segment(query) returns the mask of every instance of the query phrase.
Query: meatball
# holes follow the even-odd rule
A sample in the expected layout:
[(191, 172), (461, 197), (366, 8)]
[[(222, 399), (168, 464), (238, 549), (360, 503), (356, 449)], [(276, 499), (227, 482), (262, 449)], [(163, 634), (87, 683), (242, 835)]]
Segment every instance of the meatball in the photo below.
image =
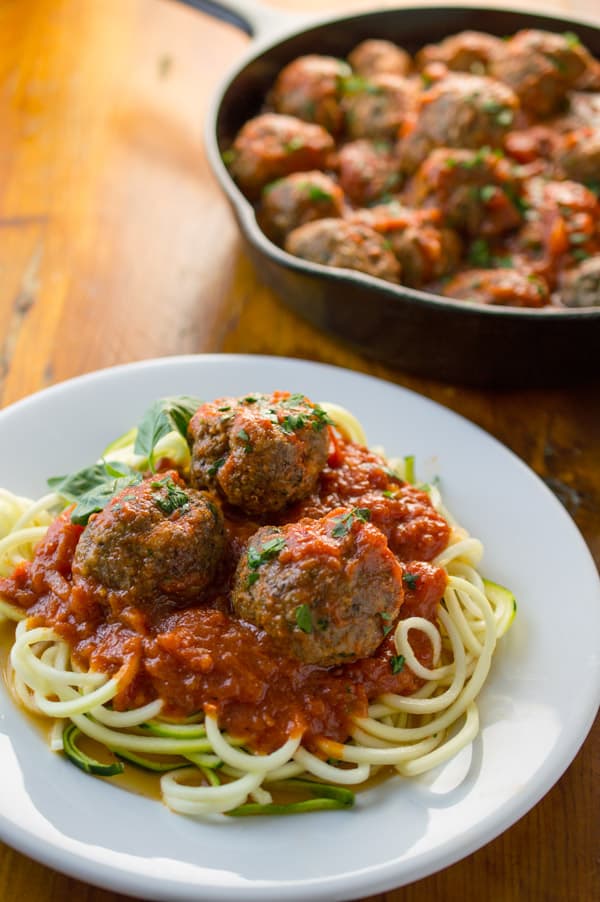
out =
[(563, 304), (568, 307), (600, 307), (600, 255), (583, 260), (578, 266), (565, 272), (561, 281), (561, 299)]
[(207, 493), (188, 488), (174, 470), (153, 475), (137, 485), (127, 487), (115, 496), (101, 512), (91, 517), (79, 540), (73, 563), (74, 581), (91, 580), (109, 590), (124, 591), (142, 602), (154, 601), (162, 595), (180, 603), (191, 602), (211, 583), (224, 550), (225, 540), (223, 517), (218, 507)]
[(346, 62), (333, 57), (313, 54), (299, 57), (284, 67), (279, 74), (269, 98), (271, 104), (278, 113), (290, 115), (322, 126), (330, 132), (337, 133), (342, 128), (344, 117), (340, 103), (342, 80), (351, 75), (351, 68)]
[(425, 46), (416, 56), (416, 63), (420, 69), (427, 67), (432, 63), (443, 63), (449, 70), (469, 72), (478, 75), (486, 74), (492, 61), (504, 52), (504, 42), (499, 38), (487, 33), (467, 30), (448, 37), (436, 44)]
[(560, 138), (555, 129), (545, 125), (535, 125), (527, 128), (515, 130), (508, 133), (504, 142), (504, 149), (509, 155), (521, 164), (529, 164), (541, 160), (550, 161), (554, 155)]
[(504, 136), (511, 126), (519, 108), (518, 98), (510, 88), (492, 78), (454, 74), (437, 82), (428, 90), (421, 94), (417, 118), (412, 129), (400, 146), (401, 165), (407, 171), (414, 171), (426, 155), (435, 147), (450, 147), (476, 149), (486, 146), (495, 147), (501, 146)]
[(237, 135), (230, 153), (229, 169), (232, 175), (249, 198), (256, 198), (264, 186), (276, 179), (297, 171), (304, 171), (325, 168), (327, 158), (334, 147), (333, 137), (321, 126), (307, 123), (297, 118), (267, 112), (246, 122)]
[(403, 600), (402, 568), (390, 549), (382, 532), (368, 522), (369, 512), (361, 509), (337, 508), (319, 520), (305, 519), (280, 527), (264, 526), (251, 537), (246, 554), (241, 557), (236, 574), (232, 597), (233, 608), (239, 617), (252, 623), (267, 633), (285, 654), (311, 664), (330, 666), (371, 655), (381, 643), (397, 616)]
[(268, 185), (263, 189), (258, 215), (258, 220), (265, 233), (276, 242), (281, 242), (289, 232), (301, 225), (321, 218), (342, 216), (344, 208), (344, 193), (338, 184), (330, 177), (318, 170), (291, 174)]
[(477, 152), (467, 150), (438, 148), (427, 157), (411, 180), (405, 193), (407, 202), (416, 207), (432, 207), (441, 211), (443, 220), (450, 226), (469, 235), (494, 236), (518, 227), (522, 221), (520, 206), (520, 184), (510, 163), (501, 155), (486, 148)]
[(528, 207), (526, 223), (519, 232), (516, 241), (517, 249), (531, 257), (546, 261), (552, 267), (570, 257), (574, 264), (581, 255), (593, 255), (600, 252), (600, 202), (594, 193), (578, 182), (566, 180), (558, 181), (539, 179), (530, 179), (527, 184), (526, 201)]
[(300, 227), (289, 234), (284, 247), (289, 253), (322, 265), (356, 270), (389, 281), (398, 282), (400, 274), (399, 264), (382, 236), (369, 227), (339, 219), (323, 219)]
[(550, 302), (548, 286), (543, 279), (535, 275), (507, 268), (508, 269), (478, 269), (465, 271), (457, 275), (444, 285), (442, 293), (448, 297), (491, 305), (526, 307), (541, 307)]
[(188, 433), (192, 452), (191, 475), (192, 483), (199, 488), (215, 488), (229, 503), (251, 515), (264, 514), (281, 510), (287, 505), (303, 498), (313, 490), (327, 459), (328, 445), (328, 418), (324, 410), (301, 394), (277, 392), (271, 394), (252, 394), (239, 399), (226, 397), (202, 405), (191, 419)]
[(361, 76), (367, 78), (384, 73), (404, 76), (408, 74), (411, 68), (411, 58), (407, 52), (392, 42), (385, 40), (370, 39), (360, 43), (349, 53), (347, 58), (353, 70)]
[(402, 283), (411, 287), (419, 288), (443, 276), (456, 268), (462, 253), (462, 243), (457, 233), (453, 229), (441, 228), (430, 225), (416, 225), (392, 232), (388, 236), (392, 250), (400, 262), (402, 274)]
[(600, 183), (600, 127), (598, 128), (581, 128), (564, 135), (557, 148), (555, 158), (557, 163), (568, 178), (585, 183)]
[(346, 144), (338, 152), (336, 165), (339, 175), (340, 184), (350, 201), (358, 206), (369, 204), (378, 199), (399, 189), (401, 180), (398, 161), (389, 142), (360, 139)]
[(383, 73), (366, 80), (358, 77), (349, 79), (344, 83), (342, 105), (345, 114), (346, 132), (352, 138), (362, 138), (395, 140), (405, 122), (413, 113), (416, 104), (417, 92), (414, 83), (397, 75)]
[(546, 117), (559, 110), (564, 105), (567, 92), (587, 68), (589, 55), (577, 40), (573, 40), (571, 36), (531, 29), (518, 32), (504, 44), (504, 52), (492, 61), (490, 74), (511, 87), (520, 99), (522, 107), (537, 117)]

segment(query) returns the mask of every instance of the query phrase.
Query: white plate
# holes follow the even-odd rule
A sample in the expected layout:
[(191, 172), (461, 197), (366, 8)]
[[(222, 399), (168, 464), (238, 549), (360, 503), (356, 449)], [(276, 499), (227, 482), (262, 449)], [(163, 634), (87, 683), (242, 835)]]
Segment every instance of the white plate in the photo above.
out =
[(209, 399), (220, 395), (286, 389), (346, 405), (362, 419), (370, 444), (383, 444), (389, 453), (416, 454), (421, 479), (439, 474), (445, 499), (462, 524), (485, 542), (484, 574), (513, 588), (519, 602), (518, 617), (497, 650), (490, 679), (480, 700), (482, 730), (473, 748), (432, 775), (413, 780), (392, 779), (360, 795), (355, 810), (273, 819), (223, 819), (208, 823), (176, 816), (157, 802), (123, 792), (113, 784), (90, 778), (48, 750), (42, 737), (10, 701), (4, 687), (0, 692), (0, 835), (10, 845), (56, 869), (112, 890), (163, 900), (340, 900), (370, 895), (421, 878), (469, 854), (515, 822), (545, 794), (571, 762), (592, 723), (600, 698), (600, 590), (595, 566), (573, 522), (544, 484), (507, 449), (469, 422), (426, 399), (388, 383), (331, 367), (280, 358), (205, 356), (164, 359), (109, 369), (55, 386), (0, 413), (0, 470), (2, 482), (17, 492), (36, 495), (45, 489), (45, 478), (90, 463), (108, 442), (134, 424), (148, 403), (162, 395), (188, 393)]

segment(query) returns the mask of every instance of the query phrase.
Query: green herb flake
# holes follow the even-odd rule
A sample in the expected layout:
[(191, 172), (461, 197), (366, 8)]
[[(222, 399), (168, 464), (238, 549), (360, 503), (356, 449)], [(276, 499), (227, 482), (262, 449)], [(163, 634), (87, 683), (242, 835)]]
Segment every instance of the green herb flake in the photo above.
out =
[(352, 526), (353, 521), (366, 522), (370, 520), (371, 514), (370, 509), (359, 509), (357, 508), (342, 515), (334, 520), (335, 524), (331, 534), (335, 538), (345, 537), (349, 532)]
[(473, 241), (469, 250), (468, 257), (470, 263), (477, 267), (485, 268), (489, 266), (491, 262), (491, 255), (489, 246), (487, 241), (481, 237)]
[(589, 240), (589, 236), (585, 234), (581, 233), (571, 233), (569, 237), (569, 242), (576, 245), (585, 243)]
[(484, 203), (487, 203), (493, 198), (497, 195), (498, 189), (495, 185), (488, 184), (481, 187), (479, 191), (479, 195)]
[(409, 589), (414, 590), (416, 587), (418, 579), (418, 574), (414, 574), (406, 571), (403, 575), (403, 580), (407, 585)]
[(333, 201), (331, 193), (325, 190), (320, 186), (306, 182), (299, 186), (302, 191), (307, 194), (310, 201), (317, 203), (325, 202), (325, 203)]
[(583, 261), (587, 259), (591, 256), (588, 252), (582, 249), (578, 248), (572, 252), (572, 255), (575, 260), (579, 262)]
[(248, 576), (247, 586), (249, 587), (257, 581), (259, 575), (256, 571), (264, 563), (275, 558), (285, 547), (285, 538), (282, 536), (276, 536), (271, 539), (267, 540), (261, 547), (257, 548), (253, 546), (249, 547), (247, 553), (247, 560), (248, 566), (252, 572)]
[(307, 604), (303, 604), (296, 607), (295, 614), (296, 625), (304, 632), (308, 634), (312, 633), (313, 629), (311, 611)]
[(216, 475), (218, 471), (224, 464), (227, 458), (225, 457), (221, 457), (215, 461), (208, 467), (207, 471), (207, 475), (211, 477)]
[(237, 436), (242, 442), (244, 445), (244, 452), (249, 453), (252, 449), (249, 436), (245, 429), (238, 430)]
[(171, 514), (178, 510), (189, 507), (189, 497), (185, 491), (174, 483), (171, 477), (166, 477), (165, 479), (151, 482), (151, 488), (156, 489), (164, 490), (166, 494), (153, 494), (152, 497), (155, 504), (161, 511), (167, 515)]
[(391, 670), (394, 675), (399, 673), (403, 670), (405, 659), (403, 655), (399, 655), (390, 657), (390, 666)]
[(563, 36), (569, 48), (573, 48), (578, 47), (581, 43), (580, 39), (576, 33), (569, 31), (563, 33)]
[(288, 142), (284, 144), (283, 149), (287, 154), (291, 154), (301, 149), (305, 146), (305, 142), (303, 138), (297, 135), (291, 138)]

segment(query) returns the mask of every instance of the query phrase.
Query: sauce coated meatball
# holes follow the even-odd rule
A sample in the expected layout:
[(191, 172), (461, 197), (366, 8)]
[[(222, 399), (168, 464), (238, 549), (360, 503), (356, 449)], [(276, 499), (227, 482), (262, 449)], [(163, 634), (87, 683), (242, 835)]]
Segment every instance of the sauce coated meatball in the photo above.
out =
[(491, 63), (490, 72), (493, 76), (511, 87), (520, 99), (522, 107), (536, 116), (548, 116), (560, 109), (564, 104), (567, 91), (587, 69), (589, 56), (580, 43), (569, 36), (531, 29), (519, 32), (505, 42), (504, 52)]
[(438, 228), (432, 225), (413, 225), (389, 234), (391, 248), (401, 265), (402, 283), (411, 287), (419, 288), (442, 277), (456, 267), (462, 256), (462, 242), (456, 231), (446, 228)]
[(361, 76), (367, 78), (384, 73), (405, 76), (411, 71), (411, 59), (407, 52), (392, 42), (384, 40), (370, 39), (362, 42), (351, 51), (348, 56), (348, 61), (354, 71)]
[(454, 74), (442, 79), (420, 95), (420, 105), (414, 127), (401, 144), (400, 153), (402, 166), (408, 171), (413, 171), (434, 147), (447, 147), (479, 149), (485, 146), (496, 147), (501, 146), (504, 136), (512, 125), (519, 107), (519, 100), (511, 88), (492, 78)]
[(284, 247), (289, 253), (322, 265), (355, 270), (389, 281), (398, 282), (400, 275), (400, 266), (383, 237), (371, 228), (340, 219), (323, 219), (300, 227), (289, 234)]
[(351, 138), (374, 138), (394, 141), (398, 136), (401, 128), (413, 113), (417, 99), (417, 94), (414, 84), (409, 80), (396, 75), (384, 73), (375, 75), (368, 80), (356, 79), (349, 79), (345, 84), (342, 102), (345, 118), (346, 133)]
[(129, 601), (133, 596), (138, 603), (146, 604), (164, 596), (181, 603), (191, 602), (212, 582), (225, 545), (223, 518), (218, 507), (208, 494), (186, 487), (176, 471), (153, 475), (136, 486), (126, 488), (116, 495), (101, 512), (91, 517), (78, 542), (73, 564), (74, 581), (90, 580), (109, 590), (128, 592)]
[(251, 515), (265, 514), (281, 510), (288, 505), (303, 498), (313, 490), (327, 459), (328, 433), (328, 419), (324, 410), (301, 395), (291, 395), (287, 392), (276, 392), (268, 395), (252, 394), (240, 399), (225, 397), (201, 406), (190, 421), (189, 432), (192, 453), (191, 478), (195, 487), (216, 489), (227, 502)]
[(340, 217), (344, 212), (344, 193), (338, 184), (329, 176), (319, 171), (312, 171), (292, 174), (268, 185), (263, 189), (258, 215), (258, 220), (265, 233), (279, 244), (290, 231), (308, 222), (327, 217)]
[(519, 207), (520, 185), (511, 165), (505, 158), (489, 150), (474, 151), (439, 148), (429, 155), (415, 174), (407, 188), (406, 199), (415, 207), (431, 206), (441, 211), (443, 219), (450, 226), (470, 235), (496, 235), (518, 227), (523, 220)]
[(238, 616), (265, 631), (279, 646), (285, 654), (316, 665), (329, 666), (371, 655), (381, 643), (397, 616), (403, 599), (402, 567), (388, 547), (386, 538), (380, 530), (368, 522), (368, 511), (340, 507), (319, 520), (303, 519), (282, 527), (263, 527), (252, 536), (237, 569), (232, 598), (233, 607)]
[(342, 81), (351, 75), (351, 67), (342, 60), (332, 57), (313, 54), (299, 57), (284, 67), (278, 76), (270, 96), (270, 102), (278, 113), (295, 116), (306, 121), (318, 124), (333, 133), (340, 132), (344, 119), (340, 102)]
[(229, 167), (232, 175), (249, 197), (256, 198), (266, 184), (294, 172), (325, 168), (327, 158), (334, 147), (333, 137), (319, 125), (307, 123), (298, 118), (270, 113), (266, 113), (246, 122), (238, 134), (231, 149)]
[(582, 128), (566, 133), (558, 144), (555, 157), (557, 163), (568, 179), (575, 179), (580, 182), (589, 183), (600, 183), (600, 127), (595, 128)]
[(583, 260), (578, 266), (564, 272), (561, 282), (561, 295), (562, 303), (568, 307), (600, 307), (600, 255)]
[(522, 307), (539, 307), (549, 303), (550, 297), (547, 285), (544, 280), (533, 274), (528, 274), (512, 269), (491, 269), (471, 270), (460, 273), (448, 282), (443, 289), (443, 294), (457, 299), (493, 305), (508, 305)]
[(416, 61), (419, 68), (424, 68), (433, 63), (443, 63), (449, 70), (469, 72), (477, 75), (486, 74), (492, 61), (504, 52), (504, 41), (490, 34), (468, 30), (448, 37), (437, 44), (425, 46), (416, 56)]
[(338, 153), (336, 167), (338, 171), (340, 184), (350, 201), (358, 206), (369, 204), (385, 195), (399, 189), (401, 180), (398, 161), (394, 153), (393, 145), (388, 142), (361, 139), (345, 144)]

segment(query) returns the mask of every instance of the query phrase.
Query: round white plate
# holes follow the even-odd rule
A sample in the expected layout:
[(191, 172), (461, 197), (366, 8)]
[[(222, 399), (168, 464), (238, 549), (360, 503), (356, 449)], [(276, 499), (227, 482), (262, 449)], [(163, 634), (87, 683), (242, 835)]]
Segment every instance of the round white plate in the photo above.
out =
[(10, 700), (3, 686), (0, 691), (0, 836), (10, 845), (54, 868), (103, 887), (158, 900), (341, 900), (370, 895), (421, 878), (469, 854), (515, 822), (545, 794), (571, 762), (592, 723), (600, 698), (600, 588), (594, 563), (572, 520), (542, 482), (507, 449), (469, 422), (426, 399), (388, 383), (332, 367), (279, 358), (219, 355), (163, 359), (110, 369), (62, 383), (0, 412), (0, 478), (7, 488), (34, 496), (44, 492), (46, 478), (91, 463), (108, 442), (134, 424), (149, 403), (161, 395), (192, 394), (208, 399), (221, 395), (285, 389), (345, 405), (362, 419), (370, 444), (383, 445), (389, 454), (416, 454), (419, 478), (428, 480), (439, 474), (445, 500), (460, 522), (485, 542), (484, 575), (513, 589), (519, 602), (518, 617), (497, 649), (490, 678), (480, 699), (482, 730), (473, 747), (432, 774), (413, 780), (392, 779), (359, 795), (354, 810), (325, 812), (285, 818), (217, 819), (210, 823), (174, 815), (158, 802), (126, 793), (111, 782), (90, 778), (47, 749), (43, 738)]

